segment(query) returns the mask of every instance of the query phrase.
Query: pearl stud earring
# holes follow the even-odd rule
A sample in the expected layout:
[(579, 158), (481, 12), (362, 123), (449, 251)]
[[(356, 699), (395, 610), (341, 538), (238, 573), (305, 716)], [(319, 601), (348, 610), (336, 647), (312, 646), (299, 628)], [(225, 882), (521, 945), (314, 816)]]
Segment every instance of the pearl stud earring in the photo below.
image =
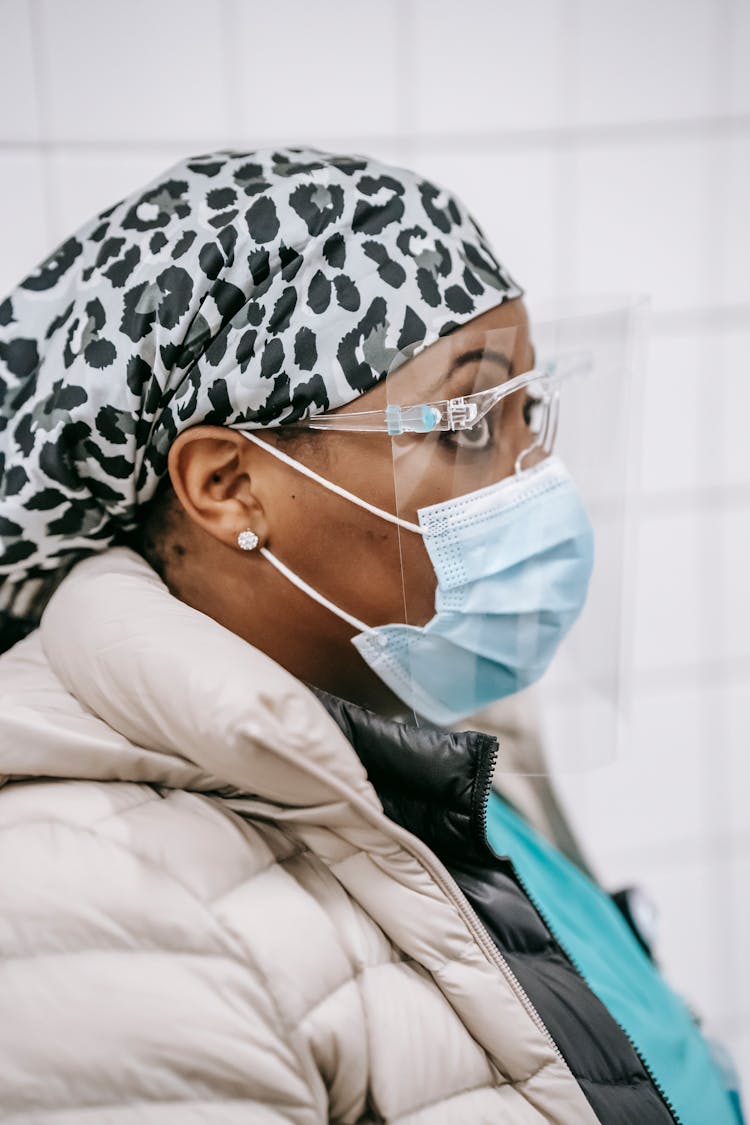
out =
[(253, 550), (258, 546), (259, 538), (257, 534), (251, 529), (246, 529), (239, 533), (237, 537), (237, 542), (241, 549), (246, 550)]

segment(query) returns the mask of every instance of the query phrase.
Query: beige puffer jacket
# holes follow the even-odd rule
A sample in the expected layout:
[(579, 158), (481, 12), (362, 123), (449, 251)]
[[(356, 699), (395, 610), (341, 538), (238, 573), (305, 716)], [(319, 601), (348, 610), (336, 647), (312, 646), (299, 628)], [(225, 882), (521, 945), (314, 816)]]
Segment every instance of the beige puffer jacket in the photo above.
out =
[(314, 696), (279, 666), (205, 615), (176, 600), (146, 562), (123, 547), (79, 563), (54, 594), (39, 628), (0, 660), (0, 1121), (40, 1125), (173, 1125), (249, 1123), (398, 1122), (402, 1125), (497, 1122), (584, 1125), (596, 1118), (546, 1030), (449, 874), (426, 845), (388, 820), (354, 750)]

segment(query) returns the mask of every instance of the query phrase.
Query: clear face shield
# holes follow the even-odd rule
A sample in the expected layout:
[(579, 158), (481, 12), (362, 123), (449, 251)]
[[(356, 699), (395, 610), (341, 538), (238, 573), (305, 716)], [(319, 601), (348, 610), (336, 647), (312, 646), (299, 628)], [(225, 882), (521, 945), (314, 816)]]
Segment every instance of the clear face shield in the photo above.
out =
[(393, 469), (393, 503), (388, 509), (367, 502), (367, 455), (355, 456), (349, 487), (326, 479), (249, 431), (245, 436), (326, 488), (390, 524), (394, 570), (400, 574), (402, 613), (386, 624), (361, 621), (314, 588), (264, 546), (260, 551), (288, 580), (352, 627), (358, 654), (417, 722), (471, 729), (501, 700), (512, 698), (534, 722), (533, 751), (500, 756), (498, 769), (526, 773), (584, 769), (612, 761), (622, 740), (629, 693), (631, 517), (638, 457), (635, 442), (646, 301), (631, 299), (571, 301), (563, 308), (534, 309), (529, 324), (520, 301), (486, 315), (415, 354), (397, 353), (372, 410), (349, 408), (308, 418), (304, 428), (346, 432), (388, 443)]
[[(466, 335), (450, 334), (414, 357), (397, 355), (386, 378), (386, 407), (375, 411), (338, 413), (332, 426), (390, 434), (403, 598), (403, 621), (355, 637), (352, 641), (372, 669), (411, 710), (416, 721), (470, 728), (472, 716), (508, 696), (526, 696), (542, 735), (544, 765), (517, 757), (506, 768), (535, 774), (546, 768), (578, 770), (602, 764), (616, 756), (627, 701), (628, 611), (629, 520), (634, 468), (631, 423), (645, 302), (574, 303), (555, 315), (541, 309), (530, 319)], [(425, 584), (425, 551), (435, 577)], [(326, 429), (325, 415), (310, 424)]]

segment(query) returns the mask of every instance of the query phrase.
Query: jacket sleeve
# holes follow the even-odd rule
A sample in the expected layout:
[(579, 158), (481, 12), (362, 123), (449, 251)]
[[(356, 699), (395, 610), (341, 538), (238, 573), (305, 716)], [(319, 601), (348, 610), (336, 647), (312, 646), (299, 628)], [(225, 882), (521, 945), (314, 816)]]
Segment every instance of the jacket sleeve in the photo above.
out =
[[(243, 892), (243, 882), (225, 874), (223, 888), (215, 878), (206, 891), (204, 871), (196, 870), (192, 885), (168, 869), (171, 851), (217, 854), (215, 840), (200, 813), (188, 808), (195, 841), (169, 825), (189, 795), (163, 799), (147, 785), (41, 781), (9, 783), (0, 789), (0, 1120), (18, 1125), (138, 1125), (157, 1119), (164, 1125), (264, 1123), (271, 1125), (320, 1125), (328, 1119), (328, 1093), (310, 1051), (280, 1010), (271, 984), (257, 967), (241, 927), (226, 925), (221, 906)], [(162, 855), (148, 842), (160, 838)], [(231, 867), (231, 849), (224, 864)]]

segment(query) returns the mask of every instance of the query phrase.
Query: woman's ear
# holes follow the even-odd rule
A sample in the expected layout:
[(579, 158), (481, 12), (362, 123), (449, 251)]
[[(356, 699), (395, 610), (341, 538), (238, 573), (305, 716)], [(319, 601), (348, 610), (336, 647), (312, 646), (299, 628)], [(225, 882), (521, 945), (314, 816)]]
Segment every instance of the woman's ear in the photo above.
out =
[(251, 468), (256, 460), (253, 448), (240, 432), (221, 426), (198, 425), (181, 432), (173, 442), (168, 455), (168, 468), (174, 489), (188, 518), (208, 534), (231, 547), (237, 547), (237, 536), (243, 531), (252, 529), (262, 544), (268, 539), (268, 528), (264, 509), (254, 489)]

